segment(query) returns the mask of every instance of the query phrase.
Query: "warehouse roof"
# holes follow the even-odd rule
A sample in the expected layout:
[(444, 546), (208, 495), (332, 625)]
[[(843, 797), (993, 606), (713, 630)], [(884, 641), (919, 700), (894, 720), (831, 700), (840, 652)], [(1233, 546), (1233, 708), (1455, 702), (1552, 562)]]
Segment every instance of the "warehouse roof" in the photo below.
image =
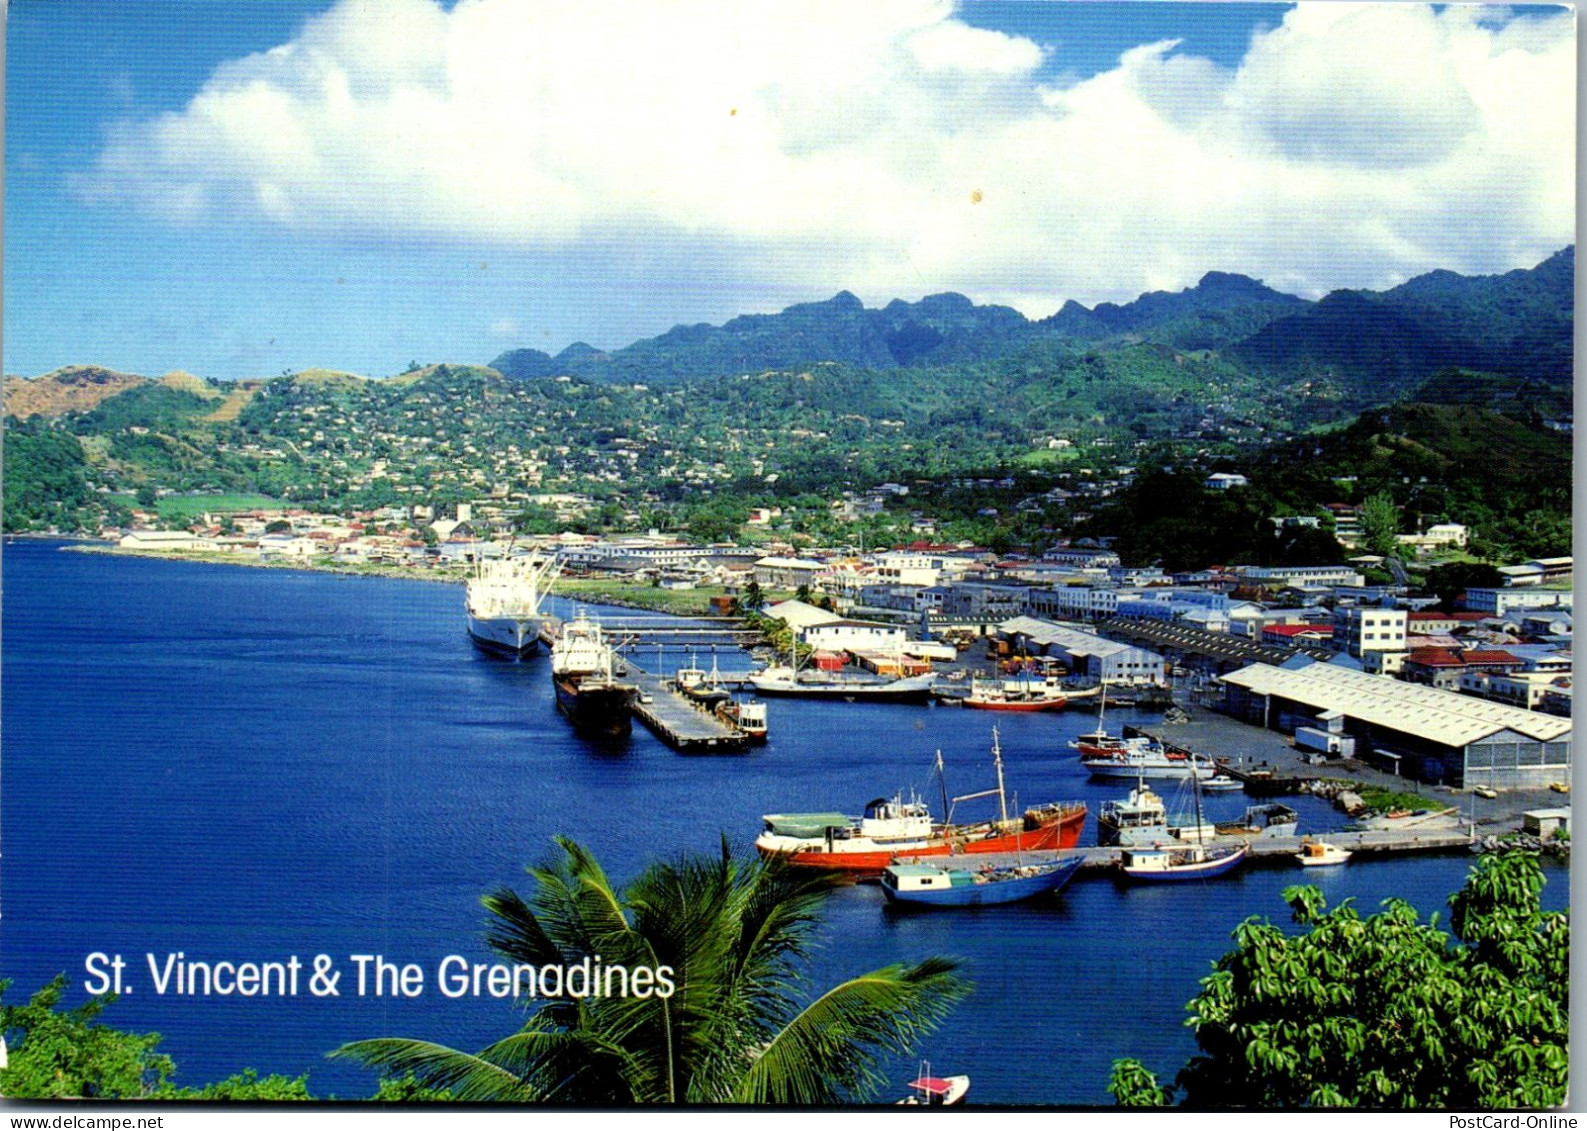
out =
[(1001, 623), (998, 629), (1009, 634), (1016, 633), (1039, 645), (1057, 645), (1072, 655), (1081, 654), (1103, 657), (1116, 655), (1130, 650), (1130, 646), (1105, 639), (1089, 633), (1067, 628), (1049, 621), (1025, 616), (1020, 616)]
[(1556, 741), (1570, 736), (1572, 721), (1391, 678), (1366, 674), (1319, 662), (1294, 671), (1259, 663), (1219, 678), (1257, 694), (1272, 695), (1318, 709), (1334, 710), (1372, 725), (1424, 737), (1451, 747), (1460, 747), (1509, 729), (1535, 741)]

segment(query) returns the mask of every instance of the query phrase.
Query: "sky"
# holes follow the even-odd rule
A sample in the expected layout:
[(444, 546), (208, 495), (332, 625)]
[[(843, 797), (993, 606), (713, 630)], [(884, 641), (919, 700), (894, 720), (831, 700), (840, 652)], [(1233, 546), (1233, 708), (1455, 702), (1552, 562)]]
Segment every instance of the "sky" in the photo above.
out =
[(1208, 270), (1241, 272), (1310, 298), (1340, 287), (1386, 288), (1433, 268), (1478, 275), (1531, 266), (1575, 239), (1575, 17), (1568, 9), (1378, 3), (950, 3), (943, 0), (683, 0), (666, 4), (570, 0), (10, 0), (6, 32), (4, 372), (32, 377), (70, 363), (238, 380), (319, 366), (384, 377), (418, 362), (487, 362), (508, 348), (619, 347), (682, 323), (714, 322), (852, 291), (870, 306), (951, 290), (1042, 318), (1072, 298), (1087, 305), (1191, 286)]

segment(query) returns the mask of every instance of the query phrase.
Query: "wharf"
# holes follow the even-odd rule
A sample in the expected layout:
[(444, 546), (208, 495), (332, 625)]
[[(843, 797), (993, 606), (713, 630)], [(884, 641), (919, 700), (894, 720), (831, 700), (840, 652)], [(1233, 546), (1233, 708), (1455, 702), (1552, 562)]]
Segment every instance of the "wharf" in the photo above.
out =
[(632, 703), (633, 713), (661, 739), (680, 753), (741, 753), (749, 746), (750, 738), (746, 732), (703, 709), (675, 688), (670, 680), (637, 668), (630, 662), (627, 677), (638, 689)]
[[(1442, 852), (1469, 849), (1473, 842), (1468, 829), (1368, 830), (1331, 832), (1305, 837), (1218, 837), (1208, 842), (1209, 847), (1226, 847), (1244, 842), (1249, 844), (1251, 860), (1267, 864), (1287, 863), (1299, 867), (1294, 860), (1304, 842), (1323, 841), (1356, 854), (1349, 865), (1409, 852)], [(1031, 851), (1017, 857), (1012, 853), (999, 853), (920, 858), (924, 862), (971, 870), (990, 865), (995, 867), (1052, 862), (1079, 854), (1084, 860), (1078, 876), (1106, 876), (1115, 870), (1123, 850), (1118, 847), (1088, 847), (1079, 849)], [(906, 862), (909, 858), (901, 853), (899, 859)]]

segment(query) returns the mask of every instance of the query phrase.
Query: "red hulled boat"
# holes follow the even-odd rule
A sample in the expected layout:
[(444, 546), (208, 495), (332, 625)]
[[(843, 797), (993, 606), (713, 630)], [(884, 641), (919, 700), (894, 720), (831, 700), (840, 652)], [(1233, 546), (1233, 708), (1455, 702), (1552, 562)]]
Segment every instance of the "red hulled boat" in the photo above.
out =
[[(1008, 817), (1003, 783), (1001, 754), (994, 731), (993, 753), (998, 775), (998, 788), (951, 799), (955, 802), (997, 794), (1000, 803), (998, 818), (971, 824), (935, 823), (928, 806), (916, 797), (906, 801), (901, 795), (873, 800), (857, 820), (838, 813), (774, 814), (764, 817), (765, 827), (755, 846), (763, 855), (786, 857), (793, 865), (841, 872), (857, 879), (875, 879), (899, 856), (911, 858), (963, 854), (1011, 853), (1072, 848), (1078, 845), (1087, 810), (1083, 802), (1056, 803), (1029, 809), (1017, 817)], [(949, 800), (944, 796), (944, 810), (949, 810)], [(942, 764), (939, 752), (937, 767), (940, 774)]]

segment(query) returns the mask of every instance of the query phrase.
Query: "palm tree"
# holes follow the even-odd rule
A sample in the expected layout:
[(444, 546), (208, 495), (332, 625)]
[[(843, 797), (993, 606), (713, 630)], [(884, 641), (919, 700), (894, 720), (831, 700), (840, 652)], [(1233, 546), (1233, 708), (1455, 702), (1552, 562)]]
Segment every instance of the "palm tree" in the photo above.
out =
[(789, 867), (777, 860), (736, 860), (724, 839), (720, 856), (653, 864), (619, 894), (589, 850), (567, 838), (556, 839), (564, 855), (553, 865), (529, 869), (538, 887), (530, 901), (507, 889), (483, 897), (491, 917), (486, 942), (514, 965), (573, 967), (599, 955), (601, 967), (672, 969), (673, 995), (541, 998), (521, 1030), (473, 1055), (414, 1039), (385, 1038), (355, 1042), (333, 1052), (452, 1092), (461, 1100), (545, 1101), (564, 1104), (685, 1103), (831, 1104), (872, 1099), (882, 1081), (877, 1062), (882, 1053), (909, 1053), (970, 989), (952, 961), (940, 958), (890, 966), (846, 980), (801, 1008), (802, 972), (819, 907), (835, 880)]

